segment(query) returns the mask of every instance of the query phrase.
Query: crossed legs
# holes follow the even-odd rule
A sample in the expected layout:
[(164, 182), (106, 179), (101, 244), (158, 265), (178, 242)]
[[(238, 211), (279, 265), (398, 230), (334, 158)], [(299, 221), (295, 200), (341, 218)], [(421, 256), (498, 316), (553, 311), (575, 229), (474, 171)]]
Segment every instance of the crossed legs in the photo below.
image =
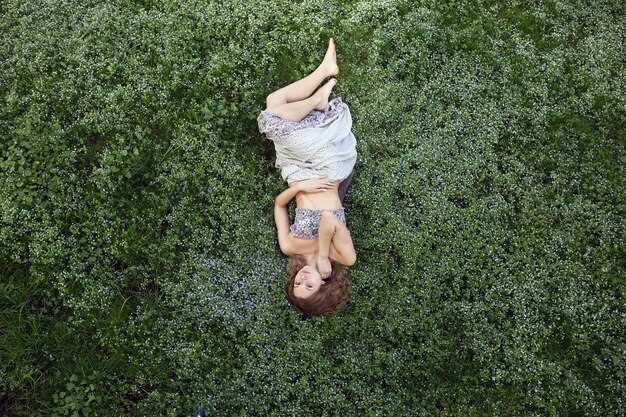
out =
[(329, 41), (329, 45), (322, 63), (311, 73), (305, 77), (275, 91), (268, 95), (266, 101), (266, 110), (273, 112), (285, 119), (292, 121), (300, 121), (314, 109), (323, 110), (328, 106), (328, 98), (332, 89), (336, 83), (336, 79), (332, 78), (327, 82), (314, 94), (312, 94), (318, 86), (326, 77), (338, 74), (339, 71), (336, 62), (335, 47), (332, 37)]

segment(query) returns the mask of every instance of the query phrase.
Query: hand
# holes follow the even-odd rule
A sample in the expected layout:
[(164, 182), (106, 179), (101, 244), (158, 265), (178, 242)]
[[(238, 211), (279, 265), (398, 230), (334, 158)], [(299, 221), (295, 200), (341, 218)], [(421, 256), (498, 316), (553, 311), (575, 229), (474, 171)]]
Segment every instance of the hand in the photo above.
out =
[(336, 184), (326, 179), (312, 179), (298, 182), (295, 186), (296, 186), (302, 191), (311, 193), (322, 192), (334, 187)]
[(327, 278), (330, 274), (332, 271), (332, 267), (329, 258), (324, 256), (318, 256), (316, 264), (317, 264), (317, 268), (321, 276), (321, 278)]

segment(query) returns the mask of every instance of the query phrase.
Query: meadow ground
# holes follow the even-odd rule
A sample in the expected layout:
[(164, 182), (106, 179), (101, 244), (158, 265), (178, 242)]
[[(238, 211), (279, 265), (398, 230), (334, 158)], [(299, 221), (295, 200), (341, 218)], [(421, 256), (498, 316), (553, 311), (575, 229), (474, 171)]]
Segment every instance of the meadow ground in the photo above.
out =
[[(187, 416), (201, 402), (212, 416), (625, 416), (626, 360), (626, 176), (623, 17), (626, 11), (622, 1), (334, 0), (126, 1), (4, 0), (0, 10), (0, 415), (18, 416)], [(334, 37), (341, 71), (335, 91), (351, 108), (359, 157), (345, 209), (359, 258), (351, 270), (353, 292), (351, 305), (340, 315), (303, 320), (287, 303), (282, 291), (286, 261), (279, 250), (272, 218), (273, 198), (285, 187), (273, 165), (273, 146), (258, 131), (256, 120), (270, 92), (311, 72), (322, 58), (329, 38)]]

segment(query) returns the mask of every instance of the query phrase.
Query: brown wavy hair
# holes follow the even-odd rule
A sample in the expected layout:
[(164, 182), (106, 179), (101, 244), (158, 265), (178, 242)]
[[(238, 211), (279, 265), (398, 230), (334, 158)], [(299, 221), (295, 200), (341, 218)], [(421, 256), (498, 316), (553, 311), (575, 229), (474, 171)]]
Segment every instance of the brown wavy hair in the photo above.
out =
[(289, 257), (287, 277), (287, 281), (284, 288), (284, 291), (290, 304), (294, 305), (298, 310), (308, 316), (319, 315), (331, 315), (343, 310), (346, 306), (350, 298), (351, 284), (347, 274), (347, 266), (331, 260), (331, 272), (329, 277), (323, 279), (325, 282), (316, 293), (305, 299), (298, 298), (293, 294), (295, 277), (301, 268), (306, 265), (306, 261), (301, 255), (294, 255)]

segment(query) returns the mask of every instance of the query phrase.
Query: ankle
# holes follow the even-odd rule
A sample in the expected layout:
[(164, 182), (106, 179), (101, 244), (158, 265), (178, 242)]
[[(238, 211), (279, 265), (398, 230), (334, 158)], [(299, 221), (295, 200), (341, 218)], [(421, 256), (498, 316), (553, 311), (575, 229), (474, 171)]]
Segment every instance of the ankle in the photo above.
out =
[(321, 64), (314, 70), (320, 78), (322, 80), (329, 76), (330, 74), (330, 72), (327, 66), (323, 64)]
[(309, 97), (311, 104), (317, 107), (318, 106), (323, 102), (323, 97), (320, 93), (320, 90), (317, 90), (314, 94)]

